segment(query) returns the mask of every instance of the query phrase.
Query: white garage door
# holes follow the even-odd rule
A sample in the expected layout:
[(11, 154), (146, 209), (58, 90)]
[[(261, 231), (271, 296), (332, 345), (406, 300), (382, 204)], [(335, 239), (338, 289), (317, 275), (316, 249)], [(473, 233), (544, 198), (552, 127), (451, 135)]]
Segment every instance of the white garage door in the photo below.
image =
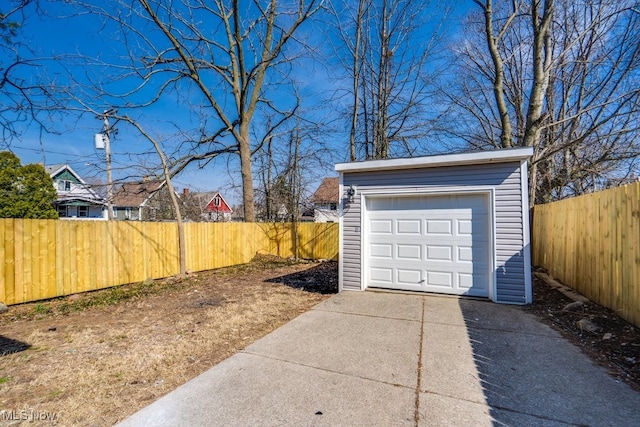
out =
[(366, 232), (366, 246), (367, 254), (366, 265), (368, 286), (385, 288), (488, 297), (489, 285), (490, 243), (489, 209), (488, 196), (480, 194), (455, 195), (380, 197), (367, 197)]

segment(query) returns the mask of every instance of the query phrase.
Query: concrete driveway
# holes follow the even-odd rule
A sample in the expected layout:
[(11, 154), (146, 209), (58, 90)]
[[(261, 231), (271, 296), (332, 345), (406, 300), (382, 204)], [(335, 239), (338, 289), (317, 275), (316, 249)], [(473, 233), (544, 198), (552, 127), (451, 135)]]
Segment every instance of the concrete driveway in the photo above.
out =
[(123, 421), (120, 426), (401, 426), (631, 426), (640, 425), (640, 394), (612, 378), (557, 333), (520, 308), (482, 301), (441, 296), (375, 292), (344, 292), (329, 299)]

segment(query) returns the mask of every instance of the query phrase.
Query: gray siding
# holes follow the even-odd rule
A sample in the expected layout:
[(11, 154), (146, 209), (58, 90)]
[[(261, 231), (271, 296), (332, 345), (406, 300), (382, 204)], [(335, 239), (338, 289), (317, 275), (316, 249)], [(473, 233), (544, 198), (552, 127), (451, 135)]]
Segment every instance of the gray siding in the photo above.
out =
[(494, 188), (495, 200), (494, 222), (495, 226), (496, 279), (497, 301), (523, 304), (526, 300), (525, 270), (523, 247), (522, 194), (519, 162), (477, 165), (453, 166), (417, 169), (358, 172), (345, 172), (343, 176), (343, 186), (354, 185), (357, 189), (356, 199), (344, 210), (342, 221), (343, 243), (342, 251), (343, 255), (343, 289), (361, 289), (361, 215), (360, 196), (362, 190), (390, 191), (407, 188), (424, 189), (432, 187), (449, 187), (482, 186)]

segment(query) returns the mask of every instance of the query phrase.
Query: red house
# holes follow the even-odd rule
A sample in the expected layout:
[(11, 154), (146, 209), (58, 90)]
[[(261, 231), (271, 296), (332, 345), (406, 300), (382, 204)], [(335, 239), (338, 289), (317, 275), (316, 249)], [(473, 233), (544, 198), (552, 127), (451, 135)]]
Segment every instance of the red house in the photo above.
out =
[(208, 217), (209, 220), (218, 221), (224, 221), (229, 220), (233, 211), (228, 204), (221, 194), (216, 192), (206, 205), (205, 209), (205, 213)]

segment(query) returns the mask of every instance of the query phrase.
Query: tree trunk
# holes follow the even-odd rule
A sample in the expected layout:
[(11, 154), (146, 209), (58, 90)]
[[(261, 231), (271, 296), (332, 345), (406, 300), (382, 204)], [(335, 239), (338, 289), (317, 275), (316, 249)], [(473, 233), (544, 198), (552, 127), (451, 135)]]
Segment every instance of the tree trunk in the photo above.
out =
[(504, 80), (504, 66), (498, 45), (499, 41), (507, 27), (515, 15), (515, 9), (511, 16), (504, 25), (498, 35), (494, 35), (492, 0), (487, 0), (485, 4), (475, 1), (484, 9), (485, 23), (485, 34), (488, 48), (493, 62), (494, 70), (493, 90), (497, 108), (499, 113), (501, 124), (501, 148), (509, 148), (513, 146), (512, 137), (512, 126), (505, 97)]
[(254, 189), (253, 185), (252, 170), (251, 151), (249, 135), (249, 129), (247, 125), (243, 123), (240, 128), (239, 139), (239, 152), (240, 158), (243, 195), (244, 221), (247, 222), (255, 222)]
[(542, 116), (543, 105), (549, 81), (549, 68), (551, 57), (549, 38), (549, 29), (553, 12), (554, 0), (544, 0), (544, 9), (541, 16), (539, 15), (538, 6), (541, 0), (533, 1), (531, 17), (534, 34), (533, 49), (533, 80), (531, 91), (524, 136), (522, 146), (532, 147), (537, 144), (539, 138)]
[(355, 43), (353, 55), (353, 87), (352, 85), (354, 103), (352, 111), (350, 135), (350, 161), (355, 161), (357, 156), (356, 147), (356, 135), (358, 118), (359, 104), (360, 71), (363, 59), (361, 56), (362, 44), (362, 33), (364, 14), (364, 8), (366, 0), (359, 0), (358, 12), (356, 20), (355, 39)]
[(169, 192), (176, 217), (178, 233), (179, 263), (180, 275), (186, 275), (186, 242), (184, 226), (178, 197), (175, 192), (170, 178), (170, 172), (165, 161), (164, 164), (164, 173), (168, 192)]

